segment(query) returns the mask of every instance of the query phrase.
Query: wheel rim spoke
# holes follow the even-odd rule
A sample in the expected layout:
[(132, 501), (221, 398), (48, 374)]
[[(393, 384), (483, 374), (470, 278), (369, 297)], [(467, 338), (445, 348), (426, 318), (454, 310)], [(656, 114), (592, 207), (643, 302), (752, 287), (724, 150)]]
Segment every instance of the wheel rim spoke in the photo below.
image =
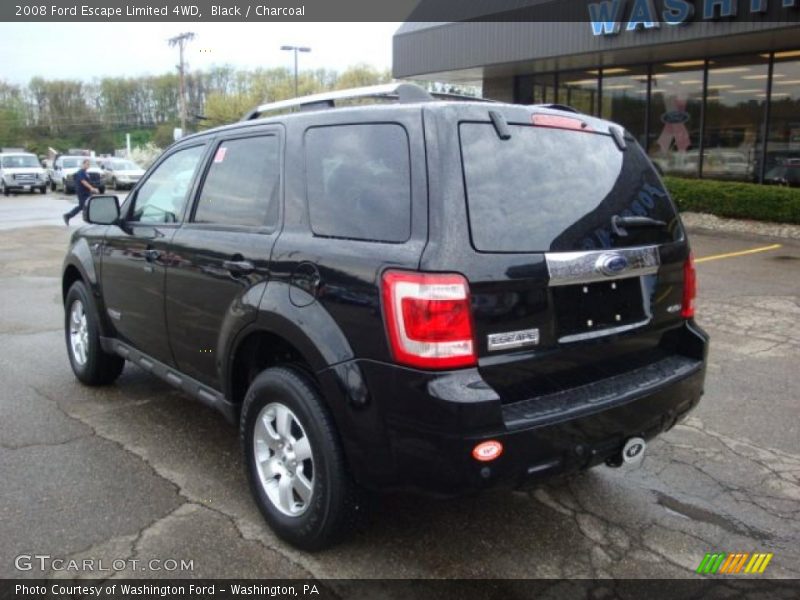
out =
[(278, 459), (273, 457), (264, 465), (265, 473), (268, 477), (275, 478), (285, 472), (282, 468)]
[(304, 503), (308, 502), (312, 493), (312, 484), (305, 476), (298, 472), (293, 479), (293, 486), (294, 490)]
[(256, 420), (254, 435), (256, 440), (262, 443), (263, 446), (274, 452), (278, 448), (279, 438), (271, 429), (271, 424), (266, 415), (265, 415)]
[(307, 436), (304, 437), (296, 441), (293, 446), (295, 455), (298, 462), (303, 461), (310, 459), (312, 455), (309, 441)]
[(292, 512), (294, 503), (293, 488), (293, 478), (286, 475), (282, 475), (279, 480), (278, 487), (279, 502), (281, 507), (288, 512)]
[(292, 415), (288, 408), (282, 405), (278, 405), (276, 409), (275, 427), (278, 434), (284, 441), (288, 441), (291, 429)]

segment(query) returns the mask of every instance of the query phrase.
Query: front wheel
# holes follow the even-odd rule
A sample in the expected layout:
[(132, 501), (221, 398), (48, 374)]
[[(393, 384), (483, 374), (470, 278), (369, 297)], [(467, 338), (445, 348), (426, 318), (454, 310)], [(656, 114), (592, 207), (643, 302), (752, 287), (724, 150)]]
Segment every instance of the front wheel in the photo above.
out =
[(76, 281), (69, 289), (65, 302), (65, 336), (68, 355), (73, 372), (80, 381), (88, 385), (107, 385), (116, 380), (124, 368), (124, 359), (114, 354), (107, 354), (100, 345), (100, 332), (95, 307), (86, 287), (82, 281)]
[(344, 456), (332, 419), (310, 379), (299, 370), (286, 367), (276, 367), (265, 370), (254, 379), (245, 397), (241, 414), (240, 432), (247, 474), (255, 500), (266, 521), (280, 538), (303, 550), (319, 550), (337, 543), (353, 528), (359, 508), (358, 491), (347, 470)]
[(106, 189), (105, 186), (102, 185), (98, 187), (98, 189), (100, 194), (104, 194)]

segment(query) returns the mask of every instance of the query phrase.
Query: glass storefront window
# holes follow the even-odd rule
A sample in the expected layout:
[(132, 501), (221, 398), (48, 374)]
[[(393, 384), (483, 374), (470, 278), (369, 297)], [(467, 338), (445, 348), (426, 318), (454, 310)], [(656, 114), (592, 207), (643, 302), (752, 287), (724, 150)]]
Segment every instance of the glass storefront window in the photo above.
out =
[(699, 150), (701, 131), (700, 122), (703, 96), (704, 60), (665, 63), (654, 67), (651, 85), (650, 124), (648, 151), (652, 160), (663, 173), (694, 177), (699, 175)]
[(647, 69), (645, 65), (640, 67), (613, 67), (602, 69), (602, 98), (601, 117), (619, 123), (632, 134), (643, 147), (647, 145), (644, 139), (647, 103)]
[(757, 181), (759, 160), (763, 141), (762, 136), (768, 74), (768, 57), (756, 56), (723, 59), (713, 59), (709, 62), (703, 154), (703, 177), (715, 179), (731, 179), (743, 181)]
[(597, 115), (599, 110), (598, 91), (598, 82), (599, 78), (597, 70), (591, 71), (580, 71), (559, 73), (557, 103), (570, 106), (581, 112), (591, 115)]
[(800, 186), (800, 51), (792, 52), (776, 52), (774, 60), (769, 129), (765, 175), (765, 182), (796, 186)]
[(550, 73), (519, 77), (518, 91), (519, 97), (516, 101), (523, 104), (547, 104), (556, 102), (555, 95), (555, 73)]
[[(699, 176), (701, 163), (704, 178), (759, 182), (764, 156), (764, 124), (769, 86), (769, 52), (744, 56), (709, 58), (705, 73), (706, 60), (700, 59), (669, 62), (653, 65), (625, 66), (523, 76), (518, 79), (518, 101), (527, 104), (556, 103), (569, 105), (586, 114), (597, 115), (621, 124), (646, 148), (650, 157), (662, 173), (693, 177)], [(766, 157), (763, 170), (765, 183), (800, 186), (800, 50), (775, 51), (768, 122)], [(649, 119), (647, 90), (649, 69), (652, 74), (650, 78)], [(704, 100), (706, 104), (702, 132), (700, 127)], [(707, 89), (702, 88), (707, 76)]]

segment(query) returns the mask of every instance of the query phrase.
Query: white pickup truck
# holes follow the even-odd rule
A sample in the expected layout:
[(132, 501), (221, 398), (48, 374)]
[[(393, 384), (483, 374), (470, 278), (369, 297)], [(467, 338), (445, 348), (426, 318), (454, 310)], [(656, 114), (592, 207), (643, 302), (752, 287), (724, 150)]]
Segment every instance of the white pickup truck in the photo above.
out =
[(19, 152), (0, 153), (0, 189), (4, 195), (8, 196), (11, 192), (39, 190), (42, 194), (46, 193), (48, 180), (46, 172), (37, 158), (34, 154)]

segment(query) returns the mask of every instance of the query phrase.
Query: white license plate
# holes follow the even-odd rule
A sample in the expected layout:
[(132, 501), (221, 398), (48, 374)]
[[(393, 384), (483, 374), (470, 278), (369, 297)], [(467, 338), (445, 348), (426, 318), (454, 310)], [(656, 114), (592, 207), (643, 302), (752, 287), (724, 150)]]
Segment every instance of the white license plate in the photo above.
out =
[(31, 187), (30, 185), (24, 185), (23, 188), (24, 191), (30, 191)]

